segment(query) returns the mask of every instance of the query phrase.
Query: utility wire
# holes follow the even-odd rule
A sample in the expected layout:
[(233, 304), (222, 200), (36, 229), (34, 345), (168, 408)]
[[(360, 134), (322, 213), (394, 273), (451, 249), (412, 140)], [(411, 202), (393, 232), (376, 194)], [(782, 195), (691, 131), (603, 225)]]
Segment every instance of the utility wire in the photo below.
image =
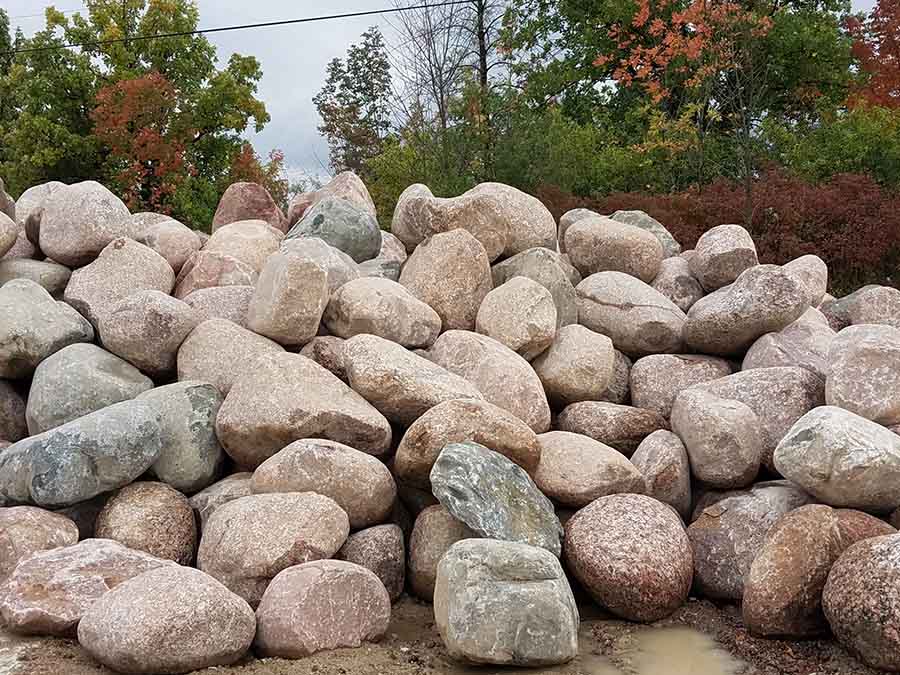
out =
[(289, 25), (331, 20), (362, 17), (456, 5), (471, 4), (471, 0), (447, 0), (439, 3), (428, 3), (414, 6), (389, 8), (329, 15), (238, 25), (197, 30), (134, 36), (89, 42), (40, 47), (24, 48), (1, 53), (5, 56), (27, 53), (86, 47), (93, 47), (126, 42), (134, 42), (173, 37), (181, 37), (194, 35)]
[[(11, 20), (44, 17), (45, 13), (37, 13), (33, 14), (12, 16), (8, 18)], [(62, 14), (70, 14), (78, 12), (83, 10), (85, 8), (81, 8), (77, 9), (66, 10), (59, 12)]]

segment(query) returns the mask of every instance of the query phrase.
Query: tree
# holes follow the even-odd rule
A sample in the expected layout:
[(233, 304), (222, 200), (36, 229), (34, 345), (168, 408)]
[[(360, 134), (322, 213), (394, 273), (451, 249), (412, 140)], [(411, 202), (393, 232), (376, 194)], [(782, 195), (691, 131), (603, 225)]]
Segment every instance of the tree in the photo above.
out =
[(347, 52), (346, 61), (336, 57), (327, 65), (325, 85), (313, 99), (322, 121), (319, 130), (328, 140), (330, 151), (330, 163), (334, 171), (352, 170), (361, 175), (366, 174), (366, 161), (377, 155), (390, 129), (390, 104), (391, 80), (390, 67), (382, 35), (378, 27), (372, 27), (362, 34), (360, 43), (351, 45)]
[(865, 76), (862, 84), (852, 94), (850, 100), (851, 105), (873, 105), (889, 108), (900, 108), (900, 2), (896, 0), (880, 0), (867, 19), (862, 20), (857, 17), (850, 17), (847, 22), (848, 29), (854, 39), (853, 51)]

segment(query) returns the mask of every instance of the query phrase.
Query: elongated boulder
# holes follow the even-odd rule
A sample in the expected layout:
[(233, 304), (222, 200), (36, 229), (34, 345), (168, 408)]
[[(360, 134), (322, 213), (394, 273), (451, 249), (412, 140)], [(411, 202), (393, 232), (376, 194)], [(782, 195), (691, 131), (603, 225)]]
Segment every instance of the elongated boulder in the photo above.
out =
[(467, 539), (453, 545), (441, 561), (438, 569), (434, 598), (435, 623), (451, 657), (471, 663), (526, 666), (533, 667), (564, 663), (577, 656), (579, 616), (573, 595), (559, 561), (546, 550), (520, 543), (482, 539)]
[(435, 342), (428, 353), (429, 359), (440, 366), (472, 382), (487, 401), (507, 410), (527, 424), (538, 434), (550, 429), (550, 409), (541, 381), (527, 361), (504, 345), (489, 337), (468, 331), (451, 330), (442, 334)]
[(775, 451), (774, 458), (775, 467), (786, 477), (826, 504), (875, 512), (888, 512), (900, 506), (900, 495), (895, 488), (900, 477), (900, 436), (877, 424), (846, 410), (832, 406), (823, 406), (811, 410), (794, 424), (781, 441)]
[(470, 529), (466, 524), (456, 518), (442, 505), (436, 504), (424, 508), (416, 519), (409, 542), (408, 569), (411, 590), (418, 598), (432, 603), (437, 571), (440, 560), (453, 544), (464, 539), (477, 538), (478, 534)]
[(592, 216), (579, 220), (567, 229), (565, 247), (572, 263), (584, 277), (600, 272), (609, 271), (621, 272), (635, 277), (649, 284), (658, 274), (664, 255), (662, 244), (653, 234), (641, 228), (601, 216)]
[(256, 617), (246, 602), (210, 576), (198, 570), (177, 566), (151, 570), (124, 582), (99, 599), (85, 614), (78, 626), (78, 642), (92, 657), (115, 671), (139, 674), (184, 673), (215, 666), (229, 665), (243, 656), (251, 645), (256, 629)]
[(76, 524), (66, 516), (32, 506), (17, 506), (6, 508), (0, 508), (0, 583), (5, 583), (20, 562), (35, 553), (73, 545), (78, 542), (79, 534)]
[(65, 506), (88, 500), (97, 495), (130, 484), (156, 461), (162, 449), (162, 432), (159, 412), (151, 405), (138, 401), (125, 401), (107, 407), (41, 434), (27, 438), (8, 447), (0, 456), (0, 495), (11, 501), (46, 506)]
[(41, 211), (39, 231), (39, 245), (45, 255), (55, 261), (72, 268), (86, 265), (95, 259), (108, 244), (120, 237), (129, 236), (130, 214), (124, 203), (105, 187), (94, 181), (86, 181), (56, 188), (45, 200)]
[(182, 343), (177, 354), (177, 371), (179, 381), (189, 380), (210, 382), (224, 395), (228, 393), (239, 376), (252, 368), (252, 364), (266, 354), (281, 353), (285, 350), (278, 343), (245, 329), (226, 319), (216, 318), (202, 322), (196, 326)]
[(757, 251), (749, 232), (739, 225), (727, 224), (714, 227), (703, 234), (698, 240), (689, 262), (692, 273), (709, 293), (735, 281), (745, 270), (758, 264)]
[(87, 611), (102, 597), (123, 582), (147, 571), (167, 566), (178, 567), (175, 563), (158, 559), (148, 554), (127, 548), (117, 542), (101, 539), (88, 539), (76, 544), (36, 553), (21, 562), (11, 575), (0, 598), (0, 611), (7, 629), (15, 633), (74, 637), (79, 622)]
[(665, 418), (669, 418), (676, 398), (684, 390), (694, 385), (714, 380), (731, 374), (731, 368), (726, 360), (720, 358), (697, 355), (677, 355), (660, 354), (646, 356), (637, 360), (633, 365), (630, 372), (630, 387), (632, 403), (635, 407), (653, 410)]
[(319, 651), (347, 647), (357, 647), (367, 641), (377, 640), (387, 631), (391, 612), (389, 595), (378, 577), (368, 569), (346, 561), (320, 560), (298, 565), (285, 570), (273, 579), (262, 598), (257, 611), (258, 624), (255, 645), (256, 651), (262, 655), (289, 658), (303, 658)]
[(830, 326), (826, 317), (817, 309), (811, 307), (796, 320), (778, 332), (768, 333), (757, 339), (748, 350), (742, 362), (742, 370), (782, 366), (799, 366), (825, 378), (830, 370), (831, 364), (828, 354), (836, 333)]
[(302, 493), (258, 494), (233, 500), (217, 508), (207, 521), (197, 555), (197, 567), (220, 581), (255, 608), (272, 578), (289, 567), (311, 561), (332, 557), (344, 543), (349, 533), (349, 522), (346, 513), (330, 498), (310, 492)]
[(648, 354), (680, 351), (683, 344), (682, 333), (685, 321), (685, 314), (667, 298), (639, 279), (624, 273), (615, 271), (606, 271), (593, 274), (582, 281), (576, 288), (579, 301), (579, 322), (591, 330), (609, 336), (616, 348), (630, 355), (639, 356)]
[(476, 316), (476, 331), (493, 338), (517, 353), (527, 360), (531, 360), (545, 350), (551, 343), (556, 332), (557, 320), (556, 307), (549, 291), (541, 285), (525, 277), (514, 277), (488, 293), (483, 300)]
[(153, 387), (153, 382), (129, 363), (92, 344), (74, 344), (62, 349), (42, 362), (35, 371), (26, 408), (26, 419), (30, 434), (36, 435), (67, 423), (118, 402), (130, 400)]
[(537, 436), (541, 449), (541, 460), (534, 474), (534, 480), (539, 489), (547, 496), (566, 507), (578, 509), (603, 496), (620, 493), (642, 493), (646, 490), (644, 478), (634, 465), (618, 451), (589, 437), (565, 431), (551, 431)]
[(543, 247), (535, 247), (523, 251), (492, 266), (493, 287), (498, 287), (515, 277), (526, 277), (538, 283), (550, 292), (557, 311), (557, 327), (577, 323), (578, 315), (577, 298), (574, 285), (581, 281), (581, 275), (559, 253)]
[(629, 458), (644, 438), (655, 431), (668, 428), (668, 423), (664, 418), (654, 411), (600, 401), (585, 401), (569, 405), (560, 414), (557, 420), (557, 426), (560, 430), (584, 435), (612, 447)]
[(248, 327), (246, 323), (249, 306), (255, 290), (254, 286), (248, 285), (244, 286), (221, 286), (199, 289), (181, 299), (193, 309), (198, 325), (208, 319), (217, 318), (226, 319), (244, 328)]
[(659, 271), (650, 285), (686, 313), (692, 305), (705, 295), (703, 288), (692, 274), (687, 260), (679, 256), (665, 258), (661, 263)]
[(757, 265), (746, 270), (731, 284), (697, 301), (688, 312), (684, 327), (684, 340), (688, 347), (702, 353), (725, 356), (742, 354), (757, 339), (767, 333), (780, 331), (801, 316), (808, 307), (805, 289), (794, 275), (775, 265)]
[(671, 506), (685, 519), (689, 518), (691, 503), (691, 469), (688, 454), (680, 438), (670, 431), (658, 430), (646, 437), (640, 444), (631, 458), (631, 462), (645, 478), (645, 490), (647, 495)]
[(384, 464), (374, 457), (337, 442), (317, 439), (307, 439), (293, 442), (265, 461), (255, 471), (250, 485), (253, 494), (297, 492), (314, 492), (331, 498), (347, 513), (351, 528), (355, 530), (385, 522), (396, 498), (396, 487), (390, 472)]
[(472, 399), (454, 399), (436, 405), (421, 416), (408, 428), (399, 445), (394, 460), (394, 471), (399, 480), (425, 488), (430, 488), (429, 475), (433, 465), (445, 445), (471, 440), (505, 456), (532, 474), (536, 468), (540, 457), (540, 447), (535, 433), (522, 421), (507, 411), (488, 402)]
[(692, 582), (692, 557), (691, 546), (679, 517), (666, 505), (644, 495), (617, 494), (599, 498), (575, 514), (566, 524), (565, 559), (571, 572), (597, 602), (617, 615), (632, 621), (651, 622), (667, 617), (686, 601)]
[(612, 382), (615, 370), (615, 350), (609, 338), (577, 324), (570, 324), (559, 329), (549, 347), (532, 361), (532, 366), (540, 379), (549, 399), (554, 405), (561, 406), (585, 400), (600, 400)]
[(176, 279), (173, 295), (179, 299), (184, 299), (193, 293), (203, 289), (228, 286), (254, 286), (258, 278), (258, 272), (249, 265), (229, 255), (217, 252), (200, 250), (190, 256), (183, 264)]
[(356, 335), (369, 333), (399, 344), (407, 348), (428, 348), (434, 341), (441, 331), (441, 318), (431, 307), (414, 296), (402, 285), (389, 279), (375, 278), (360, 278), (346, 283), (333, 292), (323, 315), (323, 320), (331, 334), (344, 338), (350, 338)]
[(828, 353), (829, 371), (826, 383), (826, 400), (829, 405), (837, 406), (885, 426), (900, 424), (900, 328), (884, 325), (854, 325), (840, 331), (832, 342)]
[(66, 346), (82, 342), (92, 342), (95, 332), (90, 323), (75, 310), (65, 303), (55, 301), (45, 289), (31, 280), (17, 279), (5, 283), (0, 289), (0, 378), (18, 378), (30, 375), (41, 361)]
[(309, 359), (295, 354), (276, 353), (263, 355), (232, 387), (219, 411), (216, 423), (217, 434), (226, 452), (242, 466), (253, 469), (293, 441), (308, 438), (323, 438), (339, 442), (376, 456), (385, 453), (390, 446), (391, 428), (385, 417), (362, 397), (325, 369)]
[(283, 232), (287, 230), (288, 224), (284, 215), (266, 188), (256, 183), (248, 182), (237, 182), (228, 187), (220, 200), (212, 222), (212, 231), (214, 232), (221, 227), (235, 222), (253, 219), (263, 220), (273, 227)]
[(558, 557), (561, 551), (560, 539), (563, 531), (551, 503), (540, 491), (525, 471), (501, 455), (476, 443), (449, 443), (441, 452), (431, 471), (432, 491), (438, 499), (453, 515), (479, 534), (491, 538), (520, 542), (545, 548)]
[(256, 272), (260, 274), (268, 257), (278, 250), (284, 235), (282, 231), (273, 227), (261, 220), (244, 220), (231, 223), (215, 229), (209, 239), (203, 246), (203, 251), (218, 253), (232, 258), (241, 262)]
[(346, 561), (363, 567), (374, 573), (384, 585), (393, 604), (403, 593), (406, 571), (406, 553), (403, 530), (397, 524), (385, 524), (366, 528), (351, 534), (336, 555), (336, 559)]
[(61, 297), (63, 293), (71, 275), (69, 268), (50, 261), (41, 261), (23, 258), (0, 260), (0, 286), (14, 279), (28, 279), (40, 285), (54, 297)]
[(481, 243), (465, 230), (455, 230), (430, 237), (417, 246), (404, 265), (399, 280), (414, 296), (434, 309), (441, 318), (443, 330), (474, 330), (477, 312), (484, 298), (492, 290), (492, 280), (489, 260)]

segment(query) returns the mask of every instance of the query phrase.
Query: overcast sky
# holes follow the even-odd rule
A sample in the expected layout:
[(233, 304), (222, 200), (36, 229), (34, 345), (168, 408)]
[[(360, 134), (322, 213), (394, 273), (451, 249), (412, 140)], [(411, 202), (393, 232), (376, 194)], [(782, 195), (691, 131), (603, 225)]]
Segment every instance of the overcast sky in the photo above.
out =
[[(214, 34), (208, 37), (218, 49), (220, 61), (225, 63), (232, 52), (255, 55), (264, 70), (258, 93), (266, 105), (272, 120), (262, 132), (249, 137), (262, 156), (274, 147), (285, 151), (287, 165), (317, 175), (327, 175), (327, 145), (317, 132), (319, 118), (311, 100), (323, 84), (326, 64), (333, 58), (344, 56), (346, 50), (369, 26), (378, 25), (387, 36), (391, 33), (388, 19), (383, 15)], [(391, 6), (391, 0), (228, 0), (199, 0), (201, 28), (379, 9)], [(13, 27), (20, 26), (27, 35), (43, 27), (43, 9), (48, 3), (44, 0), (2, 0), (2, 5), (10, 16)], [(53, 6), (62, 11), (82, 9), (81, 0), (57, 0)], [(853, 0), (854, 10), (869, 10), (875, 0)]]

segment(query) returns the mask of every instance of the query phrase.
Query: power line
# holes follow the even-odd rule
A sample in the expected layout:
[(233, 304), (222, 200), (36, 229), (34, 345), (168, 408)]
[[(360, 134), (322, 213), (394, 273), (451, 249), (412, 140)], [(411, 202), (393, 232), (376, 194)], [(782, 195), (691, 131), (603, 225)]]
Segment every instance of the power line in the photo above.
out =
[(207, 29), (145, 35), (141, 35), (82, 43), (73, 43), (53, 46), (24, 48), (3, 53), (4, 56), (28, 53), (87, 47), (93, 47), (126, 42), (132, 42), (174, 37), (180, 37), (203, 34), (272, 27), (341, 19), (353, 18), (394, 13), (456, 5), (471, 4), (471, 0), (448, 0), (438, 3), (428, 3), (414, 6), (389, 8), (329, 15), (237, 25)]
[[(40, 13), (25, 15), (21, 15), (9, 17), (10, 20), (34, 18), (40, 17), (44, 17), (45, 13)], [(82, 7), (82, 8), (61, 11), (60, 14), (70, 14), (75, 13), (81, 11), (86, 8)]]

